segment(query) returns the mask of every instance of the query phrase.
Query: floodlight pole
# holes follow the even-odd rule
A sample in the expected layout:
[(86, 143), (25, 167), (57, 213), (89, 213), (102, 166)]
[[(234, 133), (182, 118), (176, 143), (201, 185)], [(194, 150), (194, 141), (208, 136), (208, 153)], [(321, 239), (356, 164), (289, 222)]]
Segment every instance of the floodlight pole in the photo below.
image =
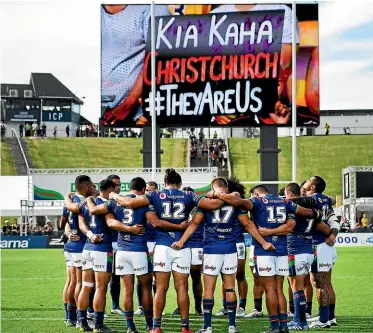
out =
[(297, 128), (297, 95), (296, 97), (297, 92), (296, 83), (297, 85), (296, 74), (296, 57), (297, 43), (296, 39), (297, 33), (297, 26), (296, 5), (296, 1), (293, 1), (292, 4), (292, 106), (291, 110), (292, 114), (292, 181), (297, 183), (297, 132), (296, 134)]

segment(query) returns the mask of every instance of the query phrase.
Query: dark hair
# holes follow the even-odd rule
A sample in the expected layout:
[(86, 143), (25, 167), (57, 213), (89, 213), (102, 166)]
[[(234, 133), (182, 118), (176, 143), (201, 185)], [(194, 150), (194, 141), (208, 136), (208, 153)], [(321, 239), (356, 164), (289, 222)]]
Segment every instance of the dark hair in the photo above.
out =
[(289, 183), (286, 187), (286, 189), (287, 191), (292, 193), (297, 197), (301, 196), (300, 195), (300, 186), (296, 183)]
[(144, 179), (140, 177), (136, 177), (132, 179), (130, 183), (130, 190), (142, 191), (143, 190), (146, 188), (146, 183)]
[(110, 174), (107, 178), (107, 179), (113, 181), (111, 180), (118, 179), (120, 180), (120, 177), (117, 175), (113, 174), (111, 176)]
[(187, 192), (194, 192), (194, 189), (190, 187), (183, 187), (182, 191)]
[(269, 192), (266, 186), (261, 184), (257, 185), (253, 187), (252, 187), (251, 191), (253, 191), (250, 193), (254, 194), (252, 193), (258, 192), (268, 194)]
[(91, 183), (91, 178), (89, 176), (85, 175), (79, 175), (81, 176), (77, 176), (75, 180), (75, 187), (78, 191), (82, 186), (83, 185), (89, 183)]
[(307, 181), (303, 181), (299, 186), (301, 188), (304, 186)]
[(165, 184), (181, 184), (182, 182), (181, 177), (173, 168), (169, 168), (165, 170), (165, 175), (164, 180)]
[(282, 197), (285, 196), (285, 187), (281, 188), (278, 192), (278, 196)]
[(234, 177), (231, 177), (231, 178), (227, 180), (228, 184), (228, 189), (230, 193), (237, 192), (240, 194), (241, 198), (245, 198), (246, 189), (245, 189), (244, 185), (240, 183), (238, 179)]
[(115, 184), (112, 180), (106, 179), (105, 179), (101, 181), (99, 185), (100, 189), (100, 191), (105, 191), (111, 188), (113, 188), (114, 189), (116, 185)]
[(157, 183), (153, 181), (150, 181), (146, 184), (153, 187), (155, 187), (156, 191), (158, 188), (158, 184)]
[(312, 178), (312, 182), (315, 186), (315, 189), (316, 193), (323, 193), (326, 187), (326, 183), (324, 179), (319, 176), (313, 176)]

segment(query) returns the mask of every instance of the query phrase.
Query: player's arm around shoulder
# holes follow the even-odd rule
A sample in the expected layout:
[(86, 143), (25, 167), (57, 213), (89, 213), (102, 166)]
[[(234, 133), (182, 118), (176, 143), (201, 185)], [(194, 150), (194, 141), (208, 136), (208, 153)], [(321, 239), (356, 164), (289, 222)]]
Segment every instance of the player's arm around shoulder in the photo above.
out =
[(108, 206), (109, 202), (106, 202), (102, 204), (98, 205), (96, 205), (93, 199), (93, 197), (88, 197), (86, 201), (89, 212), (92, 215), (103, 215), (108, 213), (109, 211)]
[(114, 200), (117, 202), (121, 205), (125, 207), (134, 209), (147, 206), (150, 204), (153, 204), (152, 200), (153, 194), (154, 196), (153, 192), (149, 195), (138, 196), (134, 197), (125, 196), (112, 192), (109, 194), (109, 198)]
[(183, 221), (182, 223), (178, 224), (173, 223), (163, 220), (159, 219), (154, 210), (150, 210), (146, 213), (146, 217), (149, 222), (153, 227), (164, 230), (169, 231), (183, 231), (186, 229), (187, 225), (187, 221)]
[(74, 203), (72, 199), (72, 193), (68, 193), (65, 197), (65, 207), (71, 212), (77, 214), (79, 213), (79, 205), (78, 203)]
[(140, 224), (137, 224), (133, 226), (126, 225), (121, 222), (121, 221), (117, 220), (113, 214), (112, 213), (108, 213), (105, 217), (106, 224), (107, 224), (109, 228), (113, 229), (120, 232), (131, 233), (137, 235), (141, 235), (145, 234), (145, 226)]

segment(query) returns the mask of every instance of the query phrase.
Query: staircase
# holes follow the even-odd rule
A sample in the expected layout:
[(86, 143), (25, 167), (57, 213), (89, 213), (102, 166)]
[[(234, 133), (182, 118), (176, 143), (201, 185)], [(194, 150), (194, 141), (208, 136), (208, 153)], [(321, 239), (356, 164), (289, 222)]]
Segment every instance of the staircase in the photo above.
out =
[(28, 165), (29, 168), (33, 168), (33, 165), (30, 153), (29, 152), (28, 146), (24, 138), (19, 139), (25, 156), (27, 161), (26, 165), (23, 154), (18, 141), (18, 136), (17, 138), (14, 134), (12, 138), (6, 138), (6, 141), (9, 146), (10, 151), (15, 167), (18, 176), (19, 175), (27, 175), (28, 167), (27, 169), (27, 163)]

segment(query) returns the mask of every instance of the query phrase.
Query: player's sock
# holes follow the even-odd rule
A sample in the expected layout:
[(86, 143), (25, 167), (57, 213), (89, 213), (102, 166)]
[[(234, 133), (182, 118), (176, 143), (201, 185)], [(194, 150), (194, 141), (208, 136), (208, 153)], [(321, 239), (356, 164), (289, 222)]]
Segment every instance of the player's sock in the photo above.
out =
[(115, 275), (112, 275), (112, 278), (110, 284), (110, 292), (112, 300), (112, 309), (116, 309), (119, 308), (120, 304), (119, 302), (120, 294), (120, 277)]
[(287, 327), (287, 313), (279, 313), (279, 320), (280, 328), (284, 328)]
[(161, 327), (161, 320), (163, 319), (159, 318), (155, 318), (154, 316), (153, 321), (153, 331), (157, 330), (156, 329)]
[(77, 316), (76, 310), (76, 306), (74, 305), (69, 305), (68, 303), (67, 308), (69, 315), (69, 320), (75, 322), (76, 322)]
[(67, 307), (67, 303), (65, 301), (64, 305), (65, 315), (65, 319), (68, 320), (69, 319)]
[(202, 312), (202, 297), (195, 297), (195, 309), (199, 311), (200, 312)]
[(98, 329), (102, 328), (103, 327), (104, 317), (104, 312), (96, 312), (95, 310), (94, 314), (94, 318), (95, 328)]
[(295, 307), (294, 300), (289, 300), (289, 311), (294, 314), (295, 312)]
[(89, 313), (93, 313), (94, 312), (93, 305), (93, 301), (95, 292), (95, 288), (94, 286), (90, 294), (89, 301), (89, 305), (87, 310)]
[(254, 307), (258, 312), (262, 312), (262, 298), (254, 298)]
[(239, 307), (245, 310), (246, 308), (247, 299), (245, 298), (240, 298), (239, 303)]
[(312, 314), (312, 301), (310, 302), (307, 301), (306, 304), (306, 313), (310, 315)]
[(227, 309), (227, 303), (225, 298), (222, 298), (222, 302), (224, 310), (226, 311)]
[(203, 304), (204, 322), (204, 328), (207, 329), (208, 327), (212, 327), (212, 312), (214, 305), (214, 299), (203, 299)]
[(142, 293), (141, 288), (139, 281), (137, 281), (136, 288), (136, 292), (137, 296), (138, 306), (142, 308), (142, 304), (141, 297)]
[(135, 325), (133, 319), (134, 311), (124, 311), (125, 316), (127, 324), (127, 327), (133, 329), (131, 330), (135, 330)]
[(295, 292), (294, 291), (293, 296), (295, 305), (294, 320), (295, 322), (303, 324), (306, 323), (306, 300), (304, 292), (304, 290), (300, 290)]
[(153, 327), (153, 309), (145, 310), (144, 308), (144, 316), (146, 321), (147, 329), (148, 330), (152, 329)]
[(229, 326), (236, 326), (236, 315), (237, 303), (236, 301), (234, 302), (226, 302), (227, 307), (228, 315)]
[(331, 320), (335, 318), (335, 304), (329, 304), (329, 320)]
[(152, 283), (153, 290), (154, 296), (156, 292), (156, 282), (154, 279)]
[(269, 318), (272, 331), (273, 330), (279, 329), (280, 325), (279, 318), (278, 314), (274, 315), (269, 315)]
[(328, 305), (326, 306), (319, 306), (319, 310), (320, 322), (325, 323), (329, 320), (329, 307)]
[(78, 316), (78, 322), (82, 324), (84, 326), (88, 326), (87, 317), (87, 310), (77, 310)]
[(181, 325), (182, 329), (185, 328), (188, 332), (189, 328), (189, 317), (185, 318), (182, 318), (181, 321)]

